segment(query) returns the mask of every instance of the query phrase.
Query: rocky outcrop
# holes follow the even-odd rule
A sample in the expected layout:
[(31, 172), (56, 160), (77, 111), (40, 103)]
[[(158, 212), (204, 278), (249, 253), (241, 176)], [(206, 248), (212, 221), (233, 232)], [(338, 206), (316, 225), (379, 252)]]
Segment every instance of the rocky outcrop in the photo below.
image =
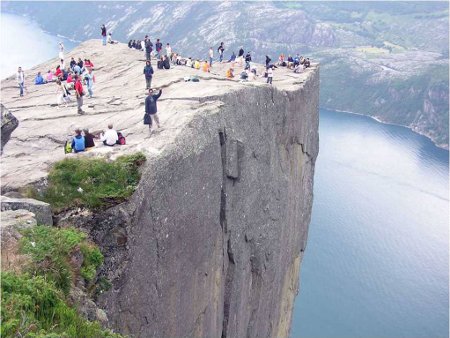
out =
[(5, 196), (1, 196), (1, 211), (12, 210), (27, 210), (34, 213), (36, 220), (38, 224), (47, 225), (53, 225), (52, 212), (49, 204), (47, 203), (29, 198), (10, 198)]
[[(69, 211), (56, 217), (58, 226), (73, 225), (85, 229), (101, 248), (106, 259), (98, 278), (110, 280), (112, 287), (98, 296), (97, 303), (106, 313), (109, 326), (120, 332), (140, 337), (288, 337), (294, 299), (298, 289), (299, 268), (305, 247), (311, 213), (314, 166), (318, 150), (319, 67), (315, 64), (300, 75), (282, 68), (276, 69), (273, 86), (267, 85), (263, 76), (244, 83), (223, 77), (230, 64), (214, 64), (210, 74), (185, 67), (175, 67), (167, 71), (156, 70), (152, 84), (164, 90), (157, 107), (163, 127), (150, 135), (147, 126), (142, 125), (144, 89), (142, 54), (122, 44), (102, 47), (100, 41), (88, 41), (69, 53), (67, 57), (92, 54), (97, 79), (93, 99), (86, 100), (84, 116), (77, 115), (74, 103), (67, 109), (58, 109), (50, 104), (54, 99), (54, 85), (28, 86), (28, 95), (18, 100), (9, 79), (3, 83), (5, 104), (22, 121), (3, 156), (2, 187), (12, 193), (27, 184), (44, 181), (49, 169), (54, 162), (65, 157), (61, 146), (76, 126), (98, 130), (110, 122), (127, 137), (127, 146), (105, 147), (99, 144), (87, 152), (67, 156), (104, 156), (112, 159), (121, 154), (143, 151), (147, 159), (138, 188), (127, 202), (96, 213), (82, 209)], [(50, 68), (55, 59), (28, 72)], [(185, 82), (183, 78), (198, 75), (201, 82)], [(87, 317), (99, 317), (87, 303)], [(36, 146), (31, 149), (26, 144), (32, 140)], [(235, 70), (238, 75), (242, 66), (236, 65)]]
[(13, 131), (16, 129), (19, 123), (15, 116), (6, 109), (3, 104), (0, 103), (1, 113), (1, 145), (0, 152), (2, 152), (4, 147), (9, 140)]
[(189, 124), (171, 147), (161, 155), (150, 159), (139, 188), (127, 206), (122, 208), (128, 223), (121, 222), (122, 232), (126, 235), (127, 263), (113, 281), (113, 289), (100, 297), (99, 302), (107, 311), (111, 324), (124, 333), (145, 337), (244, 337), (288, 337), (294, 298), (298, 289), (298, 271), (306, 241), (311, 211), (314, 164), (318, 149), (318, 70), (307, 83), (292, 91), (280, 91), (274, 88), (250, 88), (217, 98), (221, 103), (213, 113), (197, 115)]

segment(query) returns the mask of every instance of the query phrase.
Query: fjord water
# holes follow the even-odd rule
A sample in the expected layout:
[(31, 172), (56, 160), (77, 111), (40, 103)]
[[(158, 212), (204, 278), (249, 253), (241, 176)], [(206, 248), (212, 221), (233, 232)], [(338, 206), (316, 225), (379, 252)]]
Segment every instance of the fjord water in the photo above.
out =
[(320, 110), (320, 150), (315, 173), (314, 202), (307, 246), (300, 273), (300, 292), (296, 299), (291, 335), (292, 338), (413, 337), (436, 338), (449, 336), (449, 281), (448, 277), (449, 265), (449, 192), (448, 188), (449, 152), (434, 146), (428, 139), (402, 127), (382, 124), (364, 116)]
[[(16, 73), (18, 66), (27, 69), (47, 60), (58, 56), (59, 49), (58, 42), (63, 41), (66, 51), (71, 49), (77, 44), (65, 38), (55, 36), (47, 33), (42, 30), (39, 25), (24, 17), (10, 14), (1, 13), (0, 28), (1, 28), (0, 39), (0, 49), (2, 56), (0, 59), (0, 78), (2, 79)], [(33, 77), (37, 74), (26, 74), (26, 76)], [(42, 70), (43, 73), (48, 70)]]

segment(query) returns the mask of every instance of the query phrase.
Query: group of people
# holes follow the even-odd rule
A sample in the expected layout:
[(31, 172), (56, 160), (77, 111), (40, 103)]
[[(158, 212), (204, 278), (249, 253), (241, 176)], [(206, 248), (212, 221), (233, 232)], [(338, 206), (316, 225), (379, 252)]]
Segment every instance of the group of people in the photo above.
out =
[(77, 153), (86, 151), (90, 148), (95, 147), (95, 139), (99, 139), (105, 146), (112, 146), (125, 144), (125, 138), (120, 131), (119, 133), (114, 129), (112, 124), (109, 124), (107, 131), (101, 131), (97, 133), (90, 133), (89, 129), (84, 129), (82, 130), (78, 128), (75, 131), (75, 135), (66, 143), (64, 147), (65, 153), (69, 153), (73, 152)]
[[(152, 57), (156, 57), (158, 69), (170, 69), (171, 64), (176, 65), (181, 65), (209, 72), (215, 61), (215, 50), (210, 46), (206, 60), (189, 58), (184, 58), (172, 51), (172, 47), (167, 43), (163, 51), (163, 45), (158, 38), (154, 45), (147, 34), (143, 40), (129, 40), (128, 48), (133, 48), (145, 52), (145, 65), (143, 71), (148, 92), (145, 102), (144, 124), (149, 126), (150, 134), (155, 123), (159, 129), (160, 123), (157, 112), (157, 101), (162, 94), (162, 89), (156, 90), (152, 88), (152, 82), (154, 71), (151, 62)], [(83, 86), (83, 81), (87, 88), (89, 97), (93, 97), (93, 85), (95, 81), (95, 77), (93, 73), (94, 65), (91, 60), (78, 58), (78, 62), (72, 57), (68, 67), (65, 67), (64, 52), (64, 46), (61, 41), (59, 45), (59, 55), (60, 63), (56, 68), (55, 73), (49, 70), (45, 79), (39, 71), (35, 78), (35, 84), (40, 85), (54, 81), (57, 85), (58, 107), (63, 103), (67, 106), (71, 96), (70, 90), (75, 90), (78, 114), (83, 114), (83, 98), (85, 94)], [(230, 79), (235, 78), (234, 70), (237, 63), (243, 69), (239, 76), (241, 81), (247, 81), (251, 78), (255, 80), (257, 76), (265, 76), (267, 84), (272, 84), (274, 69), (281, 67), (286, 67), (300, 73), (304, 69), (310, 67), (310, 59), (298, 55), (285, 57), (285, 55), (281, 54), (276, 65), (271, 63), (271, 59), (267, 54), (264, 74), (258, 74), (258, 67), (252, 60), (252, 51), (245, 52), (242, 45), (239, 49), (237, 56), (233, 50), (228, 61), (224, 61), (224, 55), (225, 49), (224, 42), (221, 42), (217, 49), (219, 63), (232, 63), (226, 71), (225, 76)], [(122, 143), (118, 140), (123, 136), (115, 130), (110, 123), (106, 132), (96, 135), (92, 134), (86, 129), (75, 129), (75, 135), (71, 140), (70, 145), (74, 152), (79, 152), (95, 146), (94, 138), (99, 138), (105, 145), (110, 146)], [(20, 90), (20, 97), (24, 92), (25, 74), (20, 66), (16, 75)], [(114, 42), (111, 37), (111, 33), (107, 34), (106, 27), (102, 24), (101, 31), (103, 45)]]

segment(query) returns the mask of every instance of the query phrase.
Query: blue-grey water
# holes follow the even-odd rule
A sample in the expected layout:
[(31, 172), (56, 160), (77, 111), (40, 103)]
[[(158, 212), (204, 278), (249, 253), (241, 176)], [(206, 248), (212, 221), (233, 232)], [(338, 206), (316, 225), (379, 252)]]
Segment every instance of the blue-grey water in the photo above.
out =
[[(431, 338), (448, 337), (448, 223), (449, 219), (448, 194), (448, 152), (437, 148), (427, 139), (404, 128), (380, 124), (366, 117), (322, 110), (320, 120), (320, 153), (317, 161), (313, 213), (306, 252), (301, 269), (300, 293), (296, 300), (292, 329), (292, 338), (415, 337)], [(21, 17), (2, 14), (1, 31), (1, 78), (14, 73), (19, 65), (26, 68), (57, 56), (60, 38), (42, 31), (37, 24)], [(63, 39), (67, 49), (76, 44)]]
[[(2, 79), (15, 73), (19, 66), (26, 69), (58, 56), (59, 48), (59, 42), (63, 42), (66, 50), (67, 51), (73, 48), (77, 43), (62, 37), (58, 37), (44, 31), (39, 27), (38, 23), (32, 21), (25, 17), (5, 13), (1, 13), (0, 22), (0, 50), (2, 55), (0, 58), (0, 78)], [(36, 74), (25, 74), (34, 77)]]
[(291, 336), (297, 338), (410, 337), (436, 338), (449, 336), (449, 179), (449, 152), (434, 146), (430, 140), (402, 127), (382, 124), (364, 116), (320, 110), (320, 151), (316, 167), (313, 211), (307, 246), (300, 273), (300, 292), (296, 299)]

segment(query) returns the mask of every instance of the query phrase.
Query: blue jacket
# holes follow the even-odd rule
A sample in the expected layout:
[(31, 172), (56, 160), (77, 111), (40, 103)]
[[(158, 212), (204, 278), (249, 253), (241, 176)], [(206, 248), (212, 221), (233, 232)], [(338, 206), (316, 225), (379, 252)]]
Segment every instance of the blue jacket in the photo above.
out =
[(162, 92), (162, 90), (161, 89), (157, 95), (148, 95), (145, 101), (145, 113), (149, 114), (153, 114), (157, 113), (157, 99), (161, 96)]
[(144, 73), (146, 78), (151, 78), (154, 72), (152, 66), (150, 65), (151, 66), (146, 65), (144, 68), (143, 73), (143, 75)]
[(41, 75), (37, 75), (35, 79), (35, 84), (37, 85), (41, 84), (45, 84), (45, 82), (42, 76)]
[(72, 149), (74, 149), (75, 153), (84, 151), (85, 149), (85, 140), (84, 136), (80, 135), (78, 135), (74, 137), (72, 141)]

